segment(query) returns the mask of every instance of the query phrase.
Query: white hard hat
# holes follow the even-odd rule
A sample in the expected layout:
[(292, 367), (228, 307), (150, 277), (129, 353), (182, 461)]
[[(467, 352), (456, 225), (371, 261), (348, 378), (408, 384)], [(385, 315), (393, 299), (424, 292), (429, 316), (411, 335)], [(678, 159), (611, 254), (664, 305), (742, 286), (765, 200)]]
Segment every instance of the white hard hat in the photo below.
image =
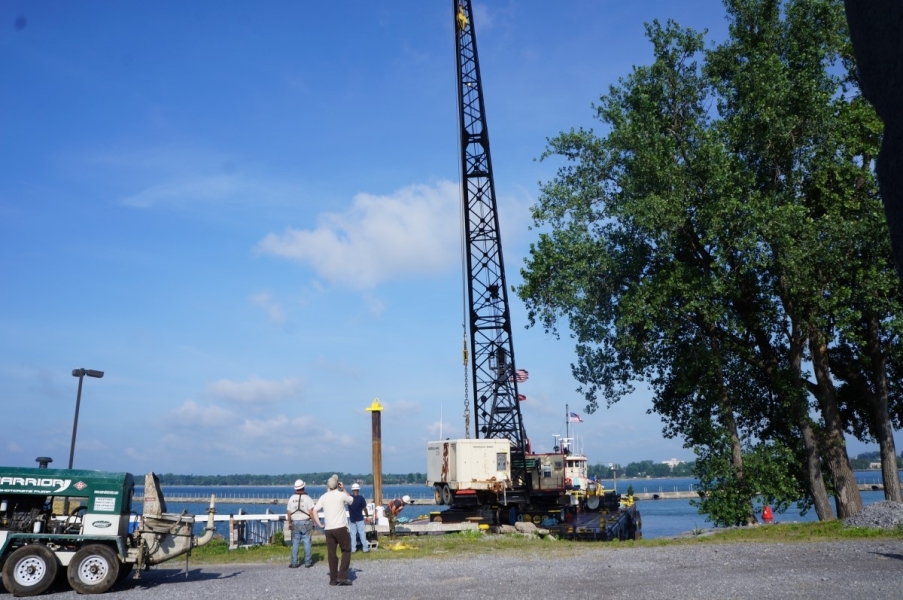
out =
[(409, 495), (405, 495), (402, 497), (402, 501), (406, 504), (410, 504), (411, 503), (411, 499)]
[(301, 479), (297, 479), (294, 483), (294, 489), (301, 489), (305, 488), (305, 482)]
[(360, 488), (359, 484), (355, 483), (351, 486), (352, 491), (356, 490), (360, 490)]

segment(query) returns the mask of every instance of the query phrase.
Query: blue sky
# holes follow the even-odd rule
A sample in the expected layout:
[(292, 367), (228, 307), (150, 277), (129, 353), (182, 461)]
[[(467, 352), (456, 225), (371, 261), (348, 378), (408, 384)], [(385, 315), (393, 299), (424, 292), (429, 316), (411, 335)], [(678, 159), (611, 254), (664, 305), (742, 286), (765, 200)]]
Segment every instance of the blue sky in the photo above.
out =
[[(0, 186), (0, 398), (3, 409), (0, 464), (29, 466), (38, 455), (52, 456), (56, 467), (67, 463), (77, 383), (72, 368), (105, 370), (104, 379), (85, 379), (74, 466), (95, 469), (209, 474), (370, 470), (370, 416), (364, 410), (375, 396), (383, 403), (384, 472), (425, 471), (425, 442), (439, 437), (463, 437), (462, 299), (458, 212), (458, 153), (452, 1), (428, 0), (305, 2), (6, 2), (0, 4), (0, 164), (4, 165)], [(531, 240), (529, 207), (558, 164), (535, 162), (548, 138), (572, 127), (594, 127), (592, 103), (634, 65), (651, 61), (642, 23), (659, 17), (724, 36), (724, 10), (717, 0), (635, 2), (508, 0), (475, 4), (475, 16), (509, 282), (515, 285)], [(527, 329), (523, 305), (512, 296), (518, 366), (531, 371), (521, 388), (526, 429), (536, 450), (548, 450), (564, 428), (565, 405), (581, 413), (584, 402), (570, 373), (574, 345)], [(693, 457), (678, 440), (664, 440), (646, 390), (585, 418), (579, 432), (591, 463)]]

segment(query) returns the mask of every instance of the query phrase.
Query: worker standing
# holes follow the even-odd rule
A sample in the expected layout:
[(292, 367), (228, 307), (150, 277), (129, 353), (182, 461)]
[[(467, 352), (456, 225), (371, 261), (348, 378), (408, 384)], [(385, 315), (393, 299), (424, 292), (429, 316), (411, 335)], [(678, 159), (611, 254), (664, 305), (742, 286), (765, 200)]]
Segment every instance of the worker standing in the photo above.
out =
[(364, 553), (369, 552), (369, 544), (366, 537), (366, 521), (369, 517), (366, 501), (364, 497), (360, 495), (360, 485), (355, 482), (352, 486), (352, 502), (348, 508), (350, 536), (351, 538), (351, 554), (355, 552), (358, 539), (359, 539)]
[[(327, 481), (328, 491), (318, 499), (311, 514), (315, 524), (319, 527), (323, 527), (326, 538), (330, 580), (329, 585), (334, 586), (349, 586), (353, 584), (347, 579), (351, 553), (351, 541), (346, 513), (346, 507), (352, 503), (353, 499), (345, 490), (343, 483), (338, 481), (338, 475), (333, 474)], [(325, 523), (321, 524), (317, 513), (322, 509)], [(341, 550), (341, 565), (336, 554), (337, 547)]]
[(292, 533), (292, 550), (290, 568), (298, 568), (300, 564), (298, 559), (299, 549), (299, 544), (303, 542), (304, 554), (304, 563), (306, 568), (312, 567), (311, 537), (313, 522), (311, 518), (311, 511), (315, 504), (305, 490), (305, 482), (299, 478), (294, 484), (295, 493), (289, 500), (287, 506), (287, 523)]
[(406, 505), (411, 503), (411, 497), (405, 494), (401, 499), (396, 498), (389, 502), (387, 506), (387, 517), (389, 521), (389, 526), (390, 530), (389, 533), (391, 537), (395, 537), (396, 533), (396, 529), (397, 519), (404, 507)]

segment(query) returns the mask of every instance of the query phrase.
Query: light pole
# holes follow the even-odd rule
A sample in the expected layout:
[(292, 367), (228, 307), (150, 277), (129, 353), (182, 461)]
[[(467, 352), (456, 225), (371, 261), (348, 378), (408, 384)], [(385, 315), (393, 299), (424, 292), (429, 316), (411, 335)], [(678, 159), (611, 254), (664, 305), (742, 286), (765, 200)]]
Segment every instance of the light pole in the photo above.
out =
[(72, 376), (79, 378), (77, 396), (71, 442), (68, 466), (68, 469), (72, 469), (78, 421), (83, 379), (86, 375), (90, 377), (102, 378), (105, 372), (101, 371), (81, 368), (72, 370)]

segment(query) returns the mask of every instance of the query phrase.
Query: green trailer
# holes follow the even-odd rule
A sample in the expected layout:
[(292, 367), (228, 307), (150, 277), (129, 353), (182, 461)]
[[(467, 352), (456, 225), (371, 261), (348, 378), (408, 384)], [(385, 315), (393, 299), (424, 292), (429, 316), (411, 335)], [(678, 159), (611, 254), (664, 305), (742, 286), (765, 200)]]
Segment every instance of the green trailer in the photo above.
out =
[(0, 467), (0, 561), (3, 585), (14, 596), (38, 595), (47, 589), (64, 569), (69, 584), (80, 593), (103, 593), (138, 567), (136, 578), (143, 566), (157, 564), (189, 552), (194, 547), (207, 543), (213, 537), (213, 497), (204, 536), (193, 536), (194, 517), (190, 515), (166, 513), (165, 502), (156, 476), (152, 472), (146, 476), (142, 515), (133, 511), (135, 484), (133, 475), (121, 472), (36, 468)]

